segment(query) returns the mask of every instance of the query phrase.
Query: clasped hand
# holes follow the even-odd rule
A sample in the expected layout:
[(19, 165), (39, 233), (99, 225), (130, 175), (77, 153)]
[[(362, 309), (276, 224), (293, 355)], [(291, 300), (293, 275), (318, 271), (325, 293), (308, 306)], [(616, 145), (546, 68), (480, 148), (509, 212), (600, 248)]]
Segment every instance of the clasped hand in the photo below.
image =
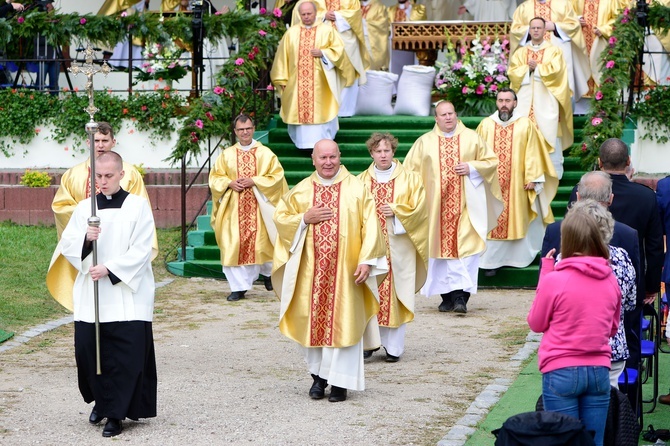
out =
[(230, 183), (228, 187), (234, 191), (237, 192), (241, 192), (245, 189), (252, 188), (255, 184), (253, 180), (249, 178), (238, 178)]
[(313, 224), (332, 219), (334, 215), (332, 210), (323, 204), (320, 204), (309, 209), (304, 215), (303, 219), (306, 224)]

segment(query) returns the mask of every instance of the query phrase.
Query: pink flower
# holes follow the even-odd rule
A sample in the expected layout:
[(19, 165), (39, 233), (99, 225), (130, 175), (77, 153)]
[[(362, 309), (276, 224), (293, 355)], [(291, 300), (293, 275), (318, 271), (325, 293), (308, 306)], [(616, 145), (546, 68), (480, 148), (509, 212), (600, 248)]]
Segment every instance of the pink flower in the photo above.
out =
[(125, 17), (127, 16), (127, 12), (125, 11), (123, 11), (120, 15), (121, 17)]
[(213, 92), (218, 95), (222, 94), (224, 91), (223, 87), (217, 86), (215, 88), (214, 86)]
[(477, 86), (475, 92), (477, 95), (481, 95), (486, 91), (486, 87), (482, 84), (481, 84)]
[(493, 77), (491, 76), (486, 76), (484, 79), (485, 82), (489, 83), (493, 81)]
[(193, 143), (197, 143), (199, 139), (198, 138), (196, 132), (191, 132), (190, 137), (190, 141)]
[(250, 52), (249, 54), (248, 52), (248, 59), (250, 60), (254, 60), (255, 58), (255, 54), (254, 52)]
[(244, 63), (244, 59), (242, 58), (238, 58), (235, 60), (235, 64), (239, 66), (243, 64)]
[(622, 17), (621, 23), (623, 24), (628, 23), (629, 19), (625, 17), (623, 19)]
[(260, 51), (258, 47), (256, 46), (255, 45), (252, 49), (252, 51), (255, 53), (253, 54), (258, 54)]
[(595, 94), (595, 99), (599, 101), (602, 100), (603, 96), (603, 95), (602, 91), (597, 91)]
[(496, 92), (498, 90), (498, 86), (494, 84), (489, 87), (489, 91), (494, 92)]
[(215, 12), (215, 15), (222, 15), (223, 13), (223, 12), (219, 10)]
[(459, 50), (461, 54), (461, 55), (465, 55), (467, 51), (468, 50), (464, 47), (466, 46), (461, 46)]
[(277, 25), (275, 21), (273, 21), (270, 23), (270, 27), (275, 28), (277, 27)]
[(277, 8), (274, 8), (273, 11), (273, 15), (278, 18), (282, 17), (282, 13), (281, 9)]
[(202, 120), (198, 119), (195, 122), (195, 126), (201, 129), (202, 129), (204, 125)]
[(79, 22), (80, 22), (81, 25), (84, 25), (87, 21), (86, 19), (82, 17)]
[(273, 85), (271, 84), (270, 84), (265, 88), (269, 91), (273, 91), (274, 89)]
[(462, 93), (464, 94), (468, 94), (469, 92), (469, 90), (467, 86), (464, 86), (462, 89)]
[(630, 9), (629, 8), (625, 8), (623, 12), (624, 17), (625, 16), (628, 16), (630, 11)]
[(260, 8), (259, 10), (259, 14), (263, 15), (267, 12), (266, 8)]
[(141, 108), (142, 111), (146, 111), (147, 110), (147, 106), (146, 105), (142, 105)]
[(606, 68), (610, 69), (613, 68), (614, 68), (615, 64), (616, 63), (612, 60), (609, 60), (606, 64)]
[(24, 23), (25, 20), (24, 17), (18, 17), (17, 20), (18, 23), (20, 24)]
[(207, 111), (205, 114), (207, 118), (211, 121), (214, 121), (214, 116), (210, 113), (212, 112)]
[(461, 69), (462, 67), (462, 63), (460, 60), (452, 65), (452, 71), (456, 71)]
[(175, 67), (176, 65), (176, 63), (172, 62), (174, 63), (170, 63), (168, 66), (168, 69), (171, 69)]
[(587, 144), (585, 143), (583, 143), (581, 147), (582, 152), (586, 152), (587, 150)]
[(259, 35), (262, 36), (266, 36), (267, 34), (267, 32), (261, 29), (261, 30), (258, 31)]
[(609, 39), (609, 45), (613, 47), (616, 43), (617, 42), (617, 38), (615, 36), (611, 36)]
[(602, 123), (602, 119), (597, 117), (596, 117), (592, 119), (591, 124), (594, 126), (600, 125)]

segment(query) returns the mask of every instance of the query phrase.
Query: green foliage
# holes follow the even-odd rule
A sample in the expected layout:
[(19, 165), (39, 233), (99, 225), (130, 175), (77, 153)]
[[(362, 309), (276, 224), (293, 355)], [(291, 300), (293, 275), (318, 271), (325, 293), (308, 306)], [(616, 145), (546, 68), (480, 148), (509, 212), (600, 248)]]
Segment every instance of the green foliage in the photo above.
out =
[[(638, 49), (642, 47), (645, 32), (636, 22), (636, 11), (625, 7), (616, 20), (612, 35), (609, 40), (608, 48), (601, 53), (600, 60), (602, 67), (601, 85), (594, 95), (584, 131), (584, 142), (581, 147), (573, 150), (572, 155), (581, 157), (582, 165), (588, 169), (595, 165), (600, 145), (609, 138), (620, 138), (623, 133), (625, 115), (622, 91), (626, 89), (636, 68), (634, 64)], [(646, 101), (646, 105), (639, 105), (630, 113), (634, 117), (654, 117), (667, 116), (669, 102)], [(667, 29), (670, 24), (670, 9), (654, 2), (649, 10), (649, 22), (652, 27), (658, 29)]]
[(47, 123), (53, 118), (56, 99), (47, 93), (30, 90), (13, 90), (0, 90), (0, 125), (0, 146), (0, 151), (8, 157), (13, 153), (12, 145), (5, 140), (9, 139), (13, 144), (19, 143), (28, 144), (40, 130), (39, 127)]
[(47, 187), (51, 185), (51, 176), (46, 172), (31, 171), (30, 169), (27, 169), (23, 175), (20, 180), (20, 184), (29, 187)]
[(647, 123), (647, 133), (643, 134), (642, 139), (650, 139), (662, 144), (666, 143), (670, 140), (668, 136), (670, 133), (670, 87), (666, 86), (658, 86), (644, 92), (643, 96), (644, 100), (637, 103), (634, 113), (638, 119), (644, 119)]
[[(259, 127), (269, 122), (272, 97), (270, 85), (259, 85), (259, 72), (269, 68), (277, 45), (284, 31), (280, 10), (267, 11), (262, 9), (259, 15), (242, 10), (203, 16), (203, 23), (209, 39), (216, 41), (224, 37), (235, 38), (239, 41), (239, 54), (226, 61), (217, 77), (218, 85), (200, 98), (191, 98), (189, 102), (170, 91), (135, 95), (125, 100), (103, 91), (95, 91), (95, 104), (100, 110), (95, 116), (95, 120), (108, 122), (115, 128), (119, 129), (122, 119), (133, 119), (138, 130), (149, 130), (155, 138), (167, 138), (172, 131), (178, 128), (179, 140), (168, 159), (177, 164), (184, 156), (188, 161), (200, 153), (202, 144), (209, 138), (232, 141), (230, 124), (236, 115), (244, 111), (255, 117)], [(30, 38), (39, 32), (51, 43), (85, 45), (90, 41), (111, 47), (128, 37), (128, 32), (149, 42), (165, 42), (165, 36), (188, 43), (193, 41), (192, 18), (179, 13), (173, 17), (161, 17), (156, 14), (137, 14), (110, 16), (29, 12), (23, 16), (0, 22), (0, 48), (16, 49), (20, 38)], [(86, 139), (85, 125), (89, 118), (82, 110), (89, 103), (84, 95), (74, 92), (60, 97), (60, 102), (50, 103), (45, 113), (27, 113), (25, 118), (20, 114), (26, 105), (24, 101), (0, 101), (0, 104), (15, 104), (10, 119), (0, 120), (0, 139), (8, 137), (14, 142), (29, 143), (38, 125), (51, 122), (55, 129), (54, 139), (61, 143), (72, 136), (77, 144)], [(12, 154), (10, 145), (0, 142), (0, 149), (7, 157)], [(20, 120), (21, 126), (13, 125)]]

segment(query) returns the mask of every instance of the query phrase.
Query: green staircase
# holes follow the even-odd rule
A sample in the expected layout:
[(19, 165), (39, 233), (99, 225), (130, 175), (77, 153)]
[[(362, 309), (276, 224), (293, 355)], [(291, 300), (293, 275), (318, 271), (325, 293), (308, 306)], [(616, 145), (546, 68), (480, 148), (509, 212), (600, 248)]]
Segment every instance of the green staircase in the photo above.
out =
[[(358, 174), (367, 168), (372, 162), (364, 143), (374, 131), (384, 131), (392, 133), (400, 142), (395, 156), (402, 161), (416, 139), (431, 129), (435, 122), (433, 117), (390, 116), (357, 116), (340, 119), (340, 128), (336, 138), (342, 154), (342, 162), (352, 174)], [(210, 225), (210, 215), (203, 215), (197, 218), (197, 229), (188, 232), (185, 256), (180, 256), (180, 260), (168, 263), (168, 270), (175, 275), (190, 277), (202, 277), (225, 278), (221, 269), (219, 249), (216, 244), (214, 233)], [(288, 134), (286, 125), (277, 117), (272, 123), (268, 131), (257, 133), (256, 137), (271, 148), (277, 155), (283, 165), (287, 181), (291, 187), (313, 172), (311, 158), (299, 152), (292, 143)], [(501, 268), (494, 277), (487, 277), (480, 273), (479, 285), (483, 287), (534, 288), (537, 282), (539, 258), (527, 268)], [(583, 173), (578, 158), (566, 157), (564, 164), (565, 171), (556, 196), (551, 205), (555, 218), (562, 218), (565, 212), (571, 191)], [(585, 119), (577, 117), (574, 121), (575, 129), (575, 141), (581, 143), (581, 130)], [(482, 118), (478, 117), (464, 117), (460, 118), (467, 127), (475, 129)], [(211, 204), (207, 208), (208, 214), (211, 210)]]

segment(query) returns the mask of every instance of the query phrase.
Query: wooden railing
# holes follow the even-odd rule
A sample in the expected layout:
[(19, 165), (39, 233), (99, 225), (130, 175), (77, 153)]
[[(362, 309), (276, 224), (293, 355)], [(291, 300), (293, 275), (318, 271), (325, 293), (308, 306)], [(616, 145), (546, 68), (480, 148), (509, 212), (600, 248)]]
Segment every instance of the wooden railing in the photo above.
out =
[(468, 43), (478, 36), (482, 38), (486, 37), (503, 39), (507, 38), (512, 22), (447, 21), (431, 22), (427, 21), (415, 21), (411, 22), (392, 22), (392, 48), (396, 50), (415, 51), (421, 65), (433, 66), (437, 57), (437, 51), (443, 49), (447, 44), (448, 40), (455, 44), (460, 41)]

